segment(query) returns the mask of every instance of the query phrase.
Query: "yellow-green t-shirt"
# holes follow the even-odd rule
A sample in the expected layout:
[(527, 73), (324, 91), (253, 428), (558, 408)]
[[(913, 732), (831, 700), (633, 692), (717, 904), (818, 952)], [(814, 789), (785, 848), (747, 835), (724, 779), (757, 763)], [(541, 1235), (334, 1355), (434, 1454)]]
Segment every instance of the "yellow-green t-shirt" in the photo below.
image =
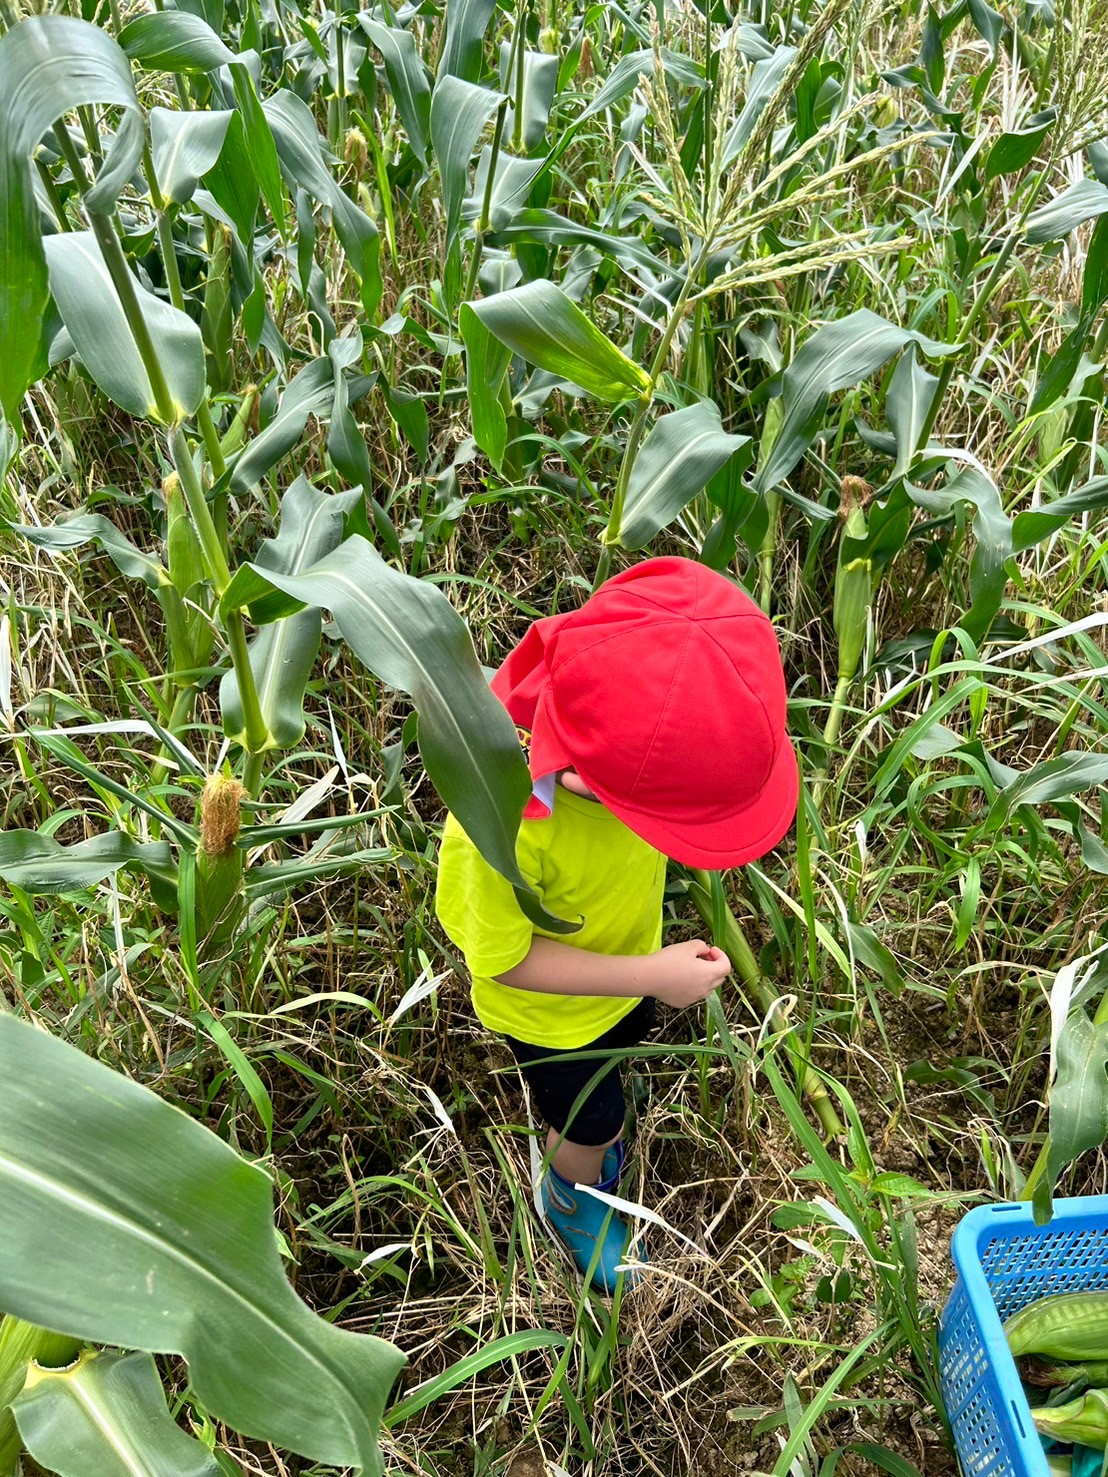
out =
[(557, 935), (533, 926), (518, 906), (511, 885), (485, 861), (452, 815), (447, 818), (439, 856), (436, 913), (448, 936), (464, 954), (471, 975), (474, 1009), (485, 1027), (539, 1046), (573, 1049), (595, 1040), (635, 1007), (637, 998), (558, 995), (519, 989), (498, 983), (494, 976), (510, 970), (526, 956), (534, 932), (575, 947), (612, 955), (642, 955), (658, 950), (661, 940), (661, 910), (666, 858), (630, 830), (605, 807), (556, 785), (553, 813), (547, 820), (522, 820), (517, 841), (517, 859), (522, 875), (538, 892), (547, 911), (567, 921), (584, 920), (577, 933)]

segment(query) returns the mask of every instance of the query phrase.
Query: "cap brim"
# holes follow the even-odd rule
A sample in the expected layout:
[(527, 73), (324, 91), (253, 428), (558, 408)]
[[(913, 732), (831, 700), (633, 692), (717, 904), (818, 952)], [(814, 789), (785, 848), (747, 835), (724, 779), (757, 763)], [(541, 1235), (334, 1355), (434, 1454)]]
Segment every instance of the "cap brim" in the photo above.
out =
[(796, 813), (799, 791), (799, 775), (796, 756), (790, 744), (782, 744), (770, 775), (757, 800), (729, 817), (704, 824), (659, 819), (656, 815), (642, 813), (593, 786), (598, 799), (642, 839), (680, 864), (718, 870), (742, 865), (762, 856), (774, 848), (790, 828)]

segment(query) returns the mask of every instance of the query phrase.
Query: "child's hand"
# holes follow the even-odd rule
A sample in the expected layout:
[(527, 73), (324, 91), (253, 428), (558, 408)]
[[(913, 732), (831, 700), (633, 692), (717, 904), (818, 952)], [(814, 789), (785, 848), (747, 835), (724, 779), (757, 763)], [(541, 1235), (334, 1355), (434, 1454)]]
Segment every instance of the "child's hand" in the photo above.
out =
[(732, 968), (730, 960), (724, 952), (702, 940), (694, 940), (666, 946), (650, 957), (656, 981), (648, 993), (667, 1004), (677, 1008), (685, 1008), (702, 1000), (723, 981)]

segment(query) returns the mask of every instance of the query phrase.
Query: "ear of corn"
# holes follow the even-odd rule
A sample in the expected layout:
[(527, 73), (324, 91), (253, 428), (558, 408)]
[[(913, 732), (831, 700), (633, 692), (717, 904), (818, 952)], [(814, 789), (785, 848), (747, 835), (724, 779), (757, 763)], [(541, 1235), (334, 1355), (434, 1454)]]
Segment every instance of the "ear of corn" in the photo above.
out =
[(218, 944), (230, 937), (241, 913), (244, 851), (235, 844), (241, 824), (241, 802), (247, 792), (241, 783), (229, 775), (219, 774), (209, 778), (202, 793), (200, 820), (201, 837), (197, 853), (197, 940)]
[(1056, 1295), (1036, 1300), (1005, 1321), (1004, 1329), (1013, 1357), (1039, 1353), (1055, 1359), (1098, 1360), (1108, 1357), (1108, 1292), (1089, 1292)]
[(1041, 1407), (1030, 1410), (1037, 1432), (1059, 1441), (1084, 1445), (1101, 1451), (1108, 1447), (1108, 1390), (1092, 1390), (1075, 1400), (1056, 1407)]
[[(176, 473), (170, 473), (163, 485), (167, 523), (166, 554), (169, 573), (172, 584), (182, 602), (191, 601), (194, 607), (203, 597), (205, 586), (205, 572), (200, 544), (188, 514), (185, 498)], [(184, 631), (176, 639), (185, 641), (187, 649), (171, 653), (174, 667), (181, 671), (202, 666), (208, 661), (214, 641), (214, 627), (203, 610), (184, 606)]]

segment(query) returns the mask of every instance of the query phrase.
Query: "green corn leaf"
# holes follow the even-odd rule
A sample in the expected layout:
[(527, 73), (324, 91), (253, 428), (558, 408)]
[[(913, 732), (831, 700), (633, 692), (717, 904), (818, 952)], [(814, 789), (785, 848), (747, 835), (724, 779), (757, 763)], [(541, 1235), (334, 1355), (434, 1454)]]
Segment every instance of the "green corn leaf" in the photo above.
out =
[(515, 858), (515, 838), (531, 784), (513, 723), (487, 686), (466, 627), (445, 596), (429, 583), (403, 574), (386, 563), (367, 540), (355, 534), (305, 573), (290, 576), (251, 565), (260, 587), (268, 584), (306, 605), (330, 609), (342, 635), (359, 659), (384, 682), (409, 694), (417, 710), (419, 751), (436, 790), (489, 862), (516, 887), (521, 906), (544, 927), (564, 933), (575, 928), (545, 914), (525, 885)]
[(1091, 320), (1108, 298), (1108, 214), (1101, 216), (1093, 230), (1086, 253), (1082, 277), (1081, 318)]
[(984, 172), (986, 180), (991, 180), (1001, 175), (1016, 172), (1022, 169), (1034, 159), (1042, 142), (1055, 122), (1056, 110), (1052, 108), (1028, 120), (1028, 126), (1024, 129), (1002, 133), (990, 147), (985, 158)]
[(252, 903), (264, 899), (271, 901), (292, 891), (305, 881), (315, 886), (324, 879), (365, 873), (367, 867), (396, 866), (397, 853), (386, 848), (362, 848), (346, 852), (330, 851), (325, 854), (310, 854), (306, 857), (293, 857), (279, 862), (254, 865), (247, 871), (244, 892)]
[(322, 1462), (382, 1473), (375, 1434), (388, 1393), (404, 1357), (380, 1339), (344, 1331), (311, 1313), (286, 1279), (274, 1234), (272, 1181), (200, 1124), (127, 1078), (8, 1014), (0, 1014), (0, 1305), (32, 1323), (130, 1349), (175, 1353), (188, 1360), (190, 1385), (211, 1415), (245, 1434)]
[(1008, 575), (1008, 567), (1013, 551), (1013, 532), (996, 485), (987, 475), (973, 467), (964, 467), (941, 488), (923, 489), (909, 485), (908, 490), (913, 502), (930, 512), (942, 516), (951, 513), (960, 503), (967, 502), (974, 508), (973, 529), (976, 544), (969, 570), (970, 606), (959, 622), (975, 642), (982, 641), (1000, 608)]
[[(136, 416), (158, 420), (153, 391), (123, 309), (92, 232), (69, 232), (48, 237), (45, 243), (51, 291), (74, 346), (87, 372), (114, 403)], [(136, 295), (179, 419), (196, 411), (205, 392), (203, 342), (198, 327), (182, 312), (135, 282)]]
[(445, 32), (437, 75), (440, 81), (447, 75), (470, 82), (476, 82), (481, 74), (484, 36), (495, 9), (495, 0), (451, 0), (450, 6), (445, 8)]
[(650, 430), (635, 461), (628, 486), (621, 528), (611, 533), (627, 549), (641, 549), (691, 501), (738, 451), (750, 445), (750, 438), (724, 432), (716, 404), (705, 401), (660, 417)]
[(119, 832), (111, 832), (64, 847), (53, 838), (31, 830), (8, 830), (0, 834), (0, 879), (35, 895), (63, 894), (92, 888), (125, 867), (170, 878), (174, 870), (168, 842), (137, 842)]
[(141, 118), (127, 59), (112, 39), (99, 28), (66, 16), (34, 16), (15, 25), (0, 38), (0, 263), (0, 408), (13, 420), (33, 374), (38, 354), (38, 326), (42, 321), (48, 293), (47, 267), (40, 235), (40, 220), (31, 171), (31, 156), (48, 129), (64, 113), (82, 105), (103, 104), (124, 109), (133, 126), (120, 126), (108, 151), (90, 207), (107, 211), (134, 171), (142, 150)]
[(233, 226), (241, 245), (247, 250), (251, 247), (260, 197), (260, 192), (250, 161), (241, 115), (235, 110), (230, 121), (218, 161), (205, 176), (204, 182), (216, 204), (224, 213)]
[(323, 145), (311, 111), (303, 101), (289, 90), (283, 89), (265, 100), (263, 108), (274, 138), (281, 163), (290, 178), (319, 202), (330, 208), (334, 227), (351, 267), (359, 278), (363, 308), (369, 318), (375, 314), (382, 292), (379, 233), (375, 224), (350, 198), (338, 184), (324, 162)]
[[(572, 125), (572, 132), (588, 118), (606, 111), (633, 91), (642, 76), (652, 76), (655, 68), (655, 53), (648, 48), (621, 57), (606, 78), (604, 83)], [(671, 83), (700, 91), (706, 86), (703, 68), (688, 56), (662, 46), (658, 55), (667, 78)], [(558, 153), (562, 152), (568, 141), (564, 135), (555, 148)]]
[(968, 10), (971, 20), (981, 36), (987, 41), (994, 59), (1005, 28), (1005, 21), (1001, 14), (986, 3), (986, 0), (969, 0)]
[(431, 98), (429, 126), (434, 155), (439, 167), (445, 215), (445, 253), (449, 254), (457, 235), (461, 219), (462, 204), (467, 192), (469, 164), (483, 130), (502, 99), (500, 94), (453, 75), (441, 73)]
[(244, 63), (234, 62), (229, 67), (252, 167), (260, 189), (283, 241), (288, 235), (286, 200), (275, 141), (265, 112), (260, 102), (250, 73)]
[(1037, 544), (1071, 520), (1088, 512), (1100, 511), (1108, 506), (1108, 476), (1096, 479), (1076, 490), (1039, 508), (1017, 514), (1013, 522), (1013, 547), (1016, 552), (1021, 552)]
[(907, 472), (916, 452), (939, 382), (920, 362), (915, 344), (911, 344), (900, 357), (889, 384), (886, 414), (895, 439), (896, 455), (892, 478), (901, 477)]
[(390, 91), (413, 150), (422, 162), (426, 163), (430, 129), (431, 88), (427, 72), (410, 31), (386, 26), (364, 13), (358, 16), (359, 23), (373, 46), (381, 52)]
[[(320, 645), (321, 619), (318, 608), (308, 608), (264, 626), (249, 646), (249, 655), (265, 723), (276, 747), (287, 748), (297, 744), (305, 731), (304, 694)], [(263, 543), (255, 560), (262, 569), (290, 575), (302, 574), (341, 543), (345, 518), (362, 496), (360, 491), (336, 495), (318, 490), (299, 476), (282, 497), (278, 536)], [(219, 696), (226, 735), (242, 744), (245, 728), (237, 677), (232, 668), (222, 679)]]
[(1031, 213), (1026, 222), (1026, 239), (1029, 244), (1040, 244), (1063, 239), (1085, 222), (1108, 213), (1108, 186), (1099, 180), (1085, 178), (1074, 184), (1043, 206)]
[(249, 443), (234, 467), (231, 482), (232, 491), (244, 492), (261, 480), (298, 442), (303, 434), (310, 416), (322, 418), (329, 414), (334, 396), (334, 368), (331, 358), (324, 356), (312, 361), (301, 370), (284, 391), (277, 413), (263, 431)]
[(156, 107), (149, 114), (152, 154), (156, 179), (161, 194), (169, 203), (188, 204), (202, 177), (215, 167), (223, 147), (233, 111), (183, 112)]
[(167, 580), (167, 571), (157, 560), (140, 550), (105, 516), (97, 514), (84, 514), (47, 526), (9, 524), (0, 518), (1, 527), (24, 538), (29, 542), (52, 553), (68, 552), (92, 542), (103, 549), (126, 577), (140, 579), (149, 589), (157, 591)]
[(24, 1390), (12, 1405), (21, 1437), (37, 1463), (62, 1477), (161, 1477), (220, 1477), (221, 1469), (213, 1454), (196, 1438), (188, 1436), (171, 1418), (153, 1358), (147, 1353), (123, 1354), (89, 1351), (68, 1369), (53, 1370), (31, 1365)]
[[(520, 215), (542, 166), (542, 160), (520, 158), (511, 154), (502, 146), (497, 155), (491, 192), (488, 188), (488, 176), (492, 161), (492, 148), (490, 144), (482, 147), (478, 160), (472, 193), (463, 200), (461, 214), (463, 221), (478, 221), (488, 196), (487, 224), (495, 231), (510, 228)], [(506, 244), (502, 242), (493, 243), (488, 233), (485, 239), (492, 244)]]
[(417, 455), (420, 466), (425, 465), (428, 459), (430, 427), (429, 419), (423, 397), (418, 393), (399, 386), (390, 386), (387, 380), (381, 380), (380, 387), (391, 417)]
[(463, 304), (460, 313), (460, 326), (466, 349), (466, 369), (468, 397), (471, 413), (474, 439), (498, 471), (502, 471), (507, 441), (507, 420), (501, 400), (501, 388), (504, 383), (511, 357), (511, 351), (491, 334), (469, 304)]
[(96, 793), (104, 792), (144, 812), (185, 845), (195, 847), (197, 835), (193, 827), (180, 820), (169, 811), (160, 808), (140, 792), (123, 784), (104, 771), (89, 763), (82, 752), (65, 731), (37, 729), (29, 729), (27, 733), (47, 751), (89, 782)]
[(530, 153), (539, 147), (545, 135), (556, 89), (560, 62), (556, 55), (526, 50), (523, 54), (523, 95), (522, 118), (516, 122), (518, 54), (513, 59), (513, 45), (505, 40), (500, 47), (500, 90), (513, 99), (505, 118), (505, 137), (513, 139), (513, 146)]
[(530, 363), (565, 378), (599, 399), (615, 402), (646, 394), (652, 389), (649, 375), (620, 351), (557, 286), (547, 280), (538, 280), (471, 304), (472, 309), (495, 337)]
[(150, 69), (174, 72), (208, 72), (236, 61), (236, 56), (202, 18), (183, 10), (167, 10), (139, 16), (124, 26), (118, 40), (129, 58)]
[(1091, 333), (1091, 317), (1082, 317), (1075, 327), (1066, 335), (1053, 355), (1044, 355), (1040, 361), (1034, 394), (1028, 407), (1029, 416), (1046, 410), (1069, 391), (1080, 369), (1082, 383), (1088, 371), (1084, 368), (1083, 355)]
[(867, 309), (860, 309), (817, 330), (808, 338), (784, 372), (782, 394), (784, 417), (779, 435), (755, 482), (758, 492), (768, 491), (788, 476), (821, 429), (831, 393), (857, 384), (877, 370), (891, 355), (911, 342), (931, 357), (953, 353), (958, 346), (942, 344), (889, 322)]
[(742, 152), (753, 133), (754, 129), (766, 106), (778, 90), (797, 54), (797, 48), (783, 44), (777, 47), (769, 58), (757, 61), (754, 67), (742, 111), (724, 138), (720, 162), (725, 166), (732, 164)]
[(1069, 799), (1092, 787), (1108, 784), (1108, 755), (1094, 752), (1069, 752), (1034, 766), (1000, 791), (993, 802), (986, 821), (986, 828), (993, 831), (1006, 823), (1018, 806), (1029, 805), (1033, 807)]
[(1047, 1167), (1034, 1190), (1035, 1220), (1041, 1224), (1050, 1218), (1052, 1191), (1061, 1171), (1087, 1149), (1100, 1147), (1108, 1136), (1108, 1023), (1095, 1023), (1080, 1005), (1070, 1011), (1056, 1039), (1052, 1054), (1055, 1071), (1048, 1092), (1049, 1126)]
[(373, 474), (366, 442), (349, 407), (349, 390), (343, 370), (345, 361), (339, 357), (341, 347), (349, 341), (334, 340), (328, 350), (334, 366), (334, 393), (327, 447), (329, 457), (342, 478), (349, 484), (362, 489), (368, 494), (372, 492)]
[[(501, 202), (496, 193), (502, 174), (499, 165), (494, 190), (493, 209), (489, 212), (494, 231), (486, 238), (490, 245), (510, 246), (520, 243), (533, 243), (548, 246), (592, 246), (614, 259), (628, 270), (643, 269), (660, 276), (669, 277), (680, 275), (676, 267), (659, 259), (638, 237), (629, 234), (617, 235), (573, 222), (552, 210), (535, 208), (519, 210), (507, 203), (502, 208), (509, 219), (503, 224), (497, 224), (497, 209)], [(482, 195), (479, 169), (475, 197), (478, 201)], [(531, 167), (534, 161), (513, 161)], [(528, 185), (534, 175), (528, 174)]]

